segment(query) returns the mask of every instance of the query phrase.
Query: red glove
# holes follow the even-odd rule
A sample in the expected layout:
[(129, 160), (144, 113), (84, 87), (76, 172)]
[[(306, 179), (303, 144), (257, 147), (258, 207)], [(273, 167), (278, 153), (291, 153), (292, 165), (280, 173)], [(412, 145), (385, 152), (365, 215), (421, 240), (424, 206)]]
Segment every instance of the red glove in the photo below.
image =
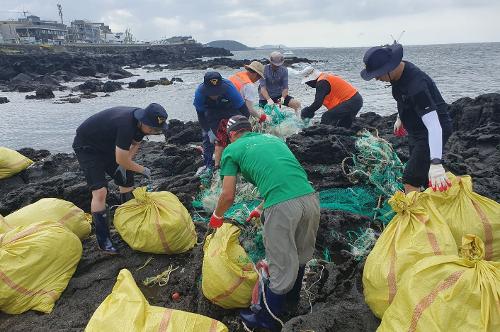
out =
[(395, 136), (399, 137), (403, 137), (407, 135), (407, 133), (406, 129), (402, 126), (394, 132)]
[(249, 216), (246, 221), (249, 222), (254, 218), (260, 218), (262, 212), (259, 208), (255, 208), (249, 215)]
[(218, 228), (222, 226), (224, 218), (222, 217), (218, 217), (214, 212), (211, 217), (210, 219), (209, 226), (212, 228)]
[(261, 123), (265, 121), (266, 121), (267, 117), (266, 114), (262, 114), (259, 118), (259, 123)]

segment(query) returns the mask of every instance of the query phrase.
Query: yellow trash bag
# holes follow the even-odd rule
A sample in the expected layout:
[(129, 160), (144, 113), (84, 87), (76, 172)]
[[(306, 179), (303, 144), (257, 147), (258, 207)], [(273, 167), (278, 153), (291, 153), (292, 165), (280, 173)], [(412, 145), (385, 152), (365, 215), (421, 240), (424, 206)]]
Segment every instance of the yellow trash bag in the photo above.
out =
[(115, 212), (113, 224), (123, 239), (132, 249), (150, 253), (165, 254), (172, 254), (181, 253), (193, 248), (197, 241), (197, 237), (192, 219), (187, 210), (175, 195), (169, 192), (147, 192), (146, 187), (139, 187), (132, 192), (135, 198), (119, 206)]
[(82, 245), (78, 237), (61, 225), (50, 222), (41, 222), (26, 226), (20, 226), (6, 233), (0, 234), (0, 310), (10, 314), (19, 314), (29, 310), (33, 310), (50, 313), (75, 271), (82, 254)]
[(377, 331), (423, 331), (451, 331), (456, 332), (485, 331), (500, 331), (500, 262), (485, 261), (485, 248), (481, 238), (468, 234), (463, 237), (463, 243), (459, 256), (452, 255), (428, 257), (418, 262), (404, 277), (399, 291), (391, 305), (384, 315), (381, 325)]
[(453, 235), (458, 246), (460, 246), (463, 235), (468, 234), (474, 234), (480, 237), (485, 245), (485, 260), (500, 261), (500, 204), (492, 200), (473, 192), (472, 185), (472, 180), (470, 176), (455, 177), (452, 173), (446, 173), (452, 184), (451, 188), (444, 192), (434, 191), (428, 188), (425, 192), (445, 219)]
[(224, 223), (214, 234), (208, 236), (204, 245), (204, 254), (202, 270), (202, 289), (204, 296), (212, 302), (226, 309), (237, 308), (246, 308), (250, 305), (253, 288), (258, 280), (258, 275), (244, 249), (240, 246), (239, 241), (240, 229), (237, 227), (228, 223)]
[(75, 234), (82, 240), (88, 237), (91, 231), (90, 218), (79, 208), (72, 203), (61, 199), (53, 198), (43, 198), (36, 202), (26, 206), (6, 216), (3, 222), (0, 219), (0, 233), (6, 232), (20, 226), (26, 226), (31, 224), (40, 220), (54, 222), (64, 226)]
[(406, 270), (423, 258), (427, 256), (457, 254), (457, 247), (450, 231), (442, 216), (433, 205), (429, 204), (422, 193), (412, 192), (406, 195), (402, 192), (396, 192), (389, 202), (392, 208), (397, 214), (386, 227), (377, 241), (373, 249), (368, 256), (363, 270), (363, 281), (365, 300), (375, 315), (381, 318), (399, 289), (399, 281)]
[(8, 178), (20, 172), (25, 169), (33, 163), (33, 161), (14, 150), (9, 149), (4, 147), (0, 147), (0, 179)]
[(214, 319), (204, 316), (192, 313), (155, 306), (151, 306), (138, 288), (130, 271), (122, 269), (117, 277), (117, 281), (113, 288), (112, 293), (108, 295), (93, 314), (85, 329), (86, 332), (134, 332), (145, 331), (150, 332), (154, 331), (171, 332), (228, 332), (228, 328), (220, 322)]

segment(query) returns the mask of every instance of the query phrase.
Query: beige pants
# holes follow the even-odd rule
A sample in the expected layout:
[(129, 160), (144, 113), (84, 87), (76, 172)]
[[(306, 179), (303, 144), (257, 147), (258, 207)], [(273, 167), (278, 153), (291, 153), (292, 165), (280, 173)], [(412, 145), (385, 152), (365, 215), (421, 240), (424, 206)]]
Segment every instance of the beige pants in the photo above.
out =
[(319, 199), (317, 193), (313, 193), (274, 205), (264, 210), (265, 223), (264, 224), (264, 243), (266, 254), (269, 265), (270, 283), (270, 289), (277, 294), (285, 294), (291, 290), (295, 282), (298, 273), (299, 265), (304, 265), (312, 258), (315, 248), (316, 236), (319, 225), (320, 215)]

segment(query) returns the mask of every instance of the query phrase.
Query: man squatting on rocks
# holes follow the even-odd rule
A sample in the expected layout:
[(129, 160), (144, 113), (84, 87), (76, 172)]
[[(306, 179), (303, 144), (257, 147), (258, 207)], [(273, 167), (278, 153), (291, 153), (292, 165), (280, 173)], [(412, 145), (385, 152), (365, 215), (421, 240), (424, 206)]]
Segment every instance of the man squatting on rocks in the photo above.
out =
[(167, 121), (168, 116), (164, 108), (160, 104), (153, 103), (144, 109), (132, 107), (116, 107), (104, 110), (91, 116), (77, 128), (73, 148), (81, 168), (85, 175), (87, 183), (92, 192), (91, 211), (98, 245), (100, 249), (112, 254), (118, 253), (110, 240), (108, 217), (106, 211), (107, 181), (105, 177), (106, 172), (119, 187), (121, 204), (131, 199), (134, 182), (133, 172), (139, 173), (150, 179), (151, 173), (150, 169), (136, 163), (133, 159), (139, 149), (140, 143), (145, 135), (161, 134), (167, 127)]
[(223, 216), (233, 203), (235, 196), (238, 173), (258, 188), (264, 200), (250, 215), (248, 220), (259, 216), (263, 213), (265, 218), (264, 229), (264, 242), (266, 257), (269, 264), (269, 282), (264, 291), (267, 308), (262, 297), (260, 301), (262, 309), (256, 313), (249, 310), (242, 311), (240, 315), (247, 327), (256, 328), (256, 327), (274, 330), (279, 327), (272, 315), (280, 317), (284, 310), (285, 302), (292, 307), (298, 305), (305, 265), (313, 256), (320, 215), (319, 198), (309, 182), (305, 171), (285, 143), (280, 138), (267, 134), (254, 133), (248, 119), (243, 116), (233, 116), (228, 120), (227, 131), (231, 143), (224, 151), (221, 162), (220, 174), (222, 178), (222, 191), (216, 208), (210, 220), (210, 227), (217, 228), (223, 224)]
[(304, 69), (301, 73), (303, 78), (301, 83), (316, 89), (315, 100), (311, 105), (301, 110), (301, 119), (310, 119), (314, 117), (314, 114), (323, 104), (328, 110), (322, 114), (321, 121), (322, 124), (327, 124), (350, 128), (355, 117), (363, 105), (363, 100), (357, 89), (340, 77), (329, 73), (324, 73), (310, 66)]
[(298, 116), (301, 105), (299, 101), (288, 94), (288, 72), (287, 68), (283, 66), (284, 62), (284, 56), (279, 52), (275, 51), (270, 54), (270, 64), (267, 64), (264, 68), (264, 76), (259, 83), (259, 103), (262, 108), (267, 104), (272, 105), (276, 103), (280, 106), (283, 105), (294, 109)]
[[(203, 154), (205, 170), (207, 171), (214, 168), (218, 169), (222, 152), (229, 142), (226, 130), (227, 121), (231, 116), (238, 115), (242, 115), (248, 118), (250, 115), (248, 108), (239, 92), (231, 81), (222, 78), (221, 74), (217, 72), (211, 71), (204, 74), (204, 82), (199, 85), (196, 91), (193, 104), (196, 110), (203, 137)], [(212, 159), (215, 151), (215, 163)]]
[(361, 77), (367, 81), (373, 79), (391, 83), (393, 96), (397, 103), (398, 115), (394, 127), (395, 136), (405, 136), (408, 132), (410, 156), (403, 174), (403, 181), (406, 193), (413, 191), (420, 191), (421, 187), (430, 186), (434, 190), (446, 191), (451, 184), (447, 178), (442, 163), (442, 151), (446, 142), (452, 133), (452, 125), (446, 104), (434, 82), (428, 75), (409, 61), (402, 61), (403, 53), (403, 45), (396, 43), (390, 45), (373, 47), (366, 51), (363, 60), (366, 68), (361, 71)]

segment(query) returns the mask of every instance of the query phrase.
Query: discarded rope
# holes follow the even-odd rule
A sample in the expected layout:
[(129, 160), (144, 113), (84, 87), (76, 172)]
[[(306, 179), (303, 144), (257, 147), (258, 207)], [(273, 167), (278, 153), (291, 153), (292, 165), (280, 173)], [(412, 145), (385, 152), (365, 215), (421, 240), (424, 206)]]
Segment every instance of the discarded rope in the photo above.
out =
[(153, 284), (158, 284), (158, 286), (162, 287), (166, 285), (168, 283), (171, 273), (178, 269), (180, 267), (175, 267), (174, 269), (172, 265), (170, 265), (167, 270), (163, 271), (162, 273), (158, 275), (153, 277), (149, 277), (142, 281), (142, 282), (145, 286), (149, 286)]

